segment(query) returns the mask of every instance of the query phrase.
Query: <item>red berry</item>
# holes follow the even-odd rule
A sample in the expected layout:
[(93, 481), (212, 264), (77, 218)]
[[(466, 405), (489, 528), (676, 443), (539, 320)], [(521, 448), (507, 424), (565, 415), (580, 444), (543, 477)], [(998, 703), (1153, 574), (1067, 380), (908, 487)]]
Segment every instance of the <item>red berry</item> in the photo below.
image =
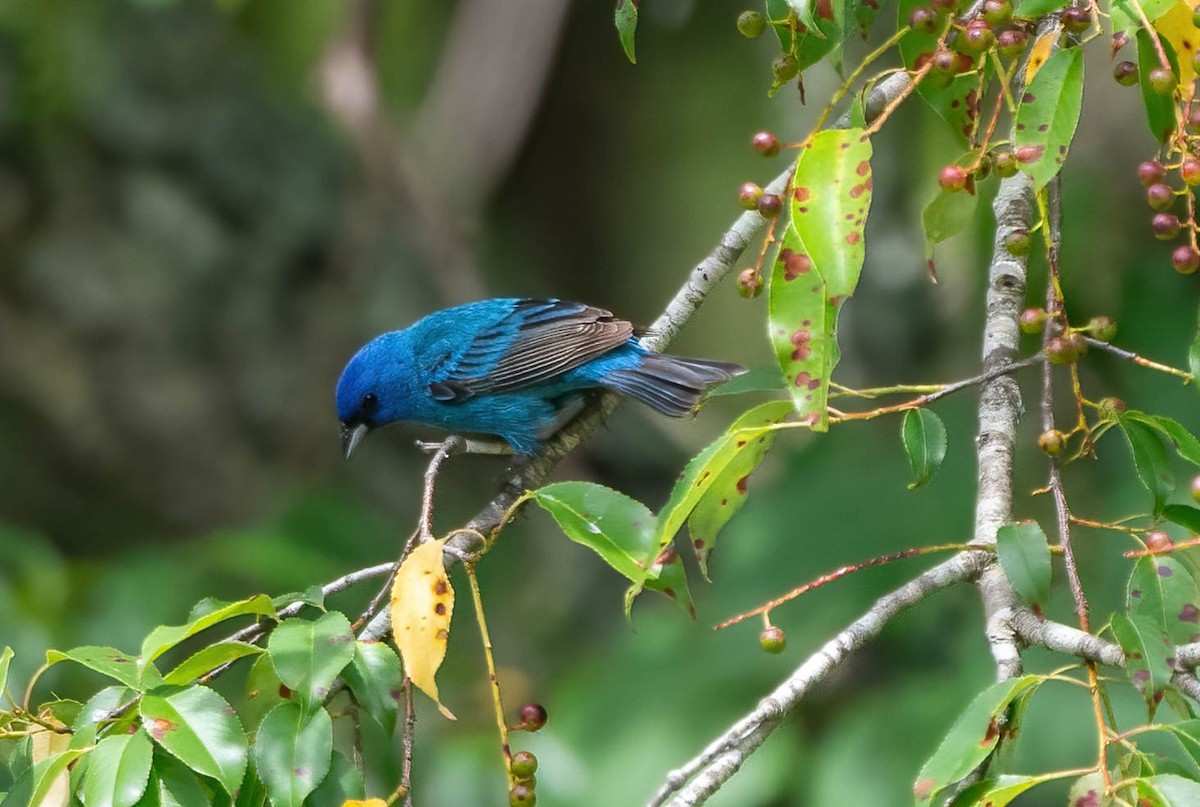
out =
[(1146, 193), (1147, 201), (1152, 208), (1162, 211), (1166, 210), (1172, 206), (1175, 200), (1175, 194), (1172, 188), (1164, 183), (1160, 182), (1149, 186)]
[(1022, 54), (1027, 46), (1028, 40), (1028, 34), (1020, 30), (1013, 29), (1002, 31), (997, 38), (997, 45), (999, 50), (1002, 55), (1009, 58), (1013, 58)]
[(1113, 73), (1114, 78), (1121, 86), (1131, 86), (1138, 83), (1138, 72), (1136, 64), (1130, 61), (1120, 61), (1114, 66)]
[(1038, 438), (1038, 445), (1040, 449), (1049, 456), (1054, 457), (1061, 455), (1066, 446), (1066, 436), (1062, 431), (1055, 429), (1044, 431)]
[(777, 217), (782, 213), (783, 207), (783, 202), (781, 197), (775, 194), (764, 194), (758, 201), (757, 209), (760, 214), (767, 218), (772, 219)]
[(786, 646), (786, 636), (783, 630), (775, 626), (767, 626), (760, 634), (759, 640), (761, 648), (766, 652), (774, 654), (782, 653)]
[(510, 769), (514, 777), (519, 780), (524, 780), (528, 779), (534, 775), (538, 767), (538, 761), (535, 755), (528, 751), (520, 751), (513, 755), (510, 764)]
[(1165, 553), (1171, 551), (1175, 546), (1173, 540), (1164, 532), (1157, 531), (1146, 534), (1145, 539), (1146, 549), (1153, 554)]
[(761, 293), (763, 286), (763, 280), (761, 275), (756, 268), (747, 268), (740, 273), (737, 280), (738, 292), (741, 297), (748, 299), (754, 299)]
[(1180, 168), (1180, 175), (1186, 184), (1190, 186), (1200, 185), (1200, 159), (1193, 156), (1188, 156), (1183, 161)]
[(943, 168), (940, 173), (939, 178), (939, 184), (946, 192), (955, 192), (963, 190), (967, 186), (968, 174), (966, 170), (958, 166), (951, 165)]
[(1180, 230), (1180, 222), (1177, 216), (1169, 213), (1157, 213), (1152, 220), (1152, 229), (1156, 238), (1160, 240), (1170, 240), (1177, 236)]
[(1081, 7), (1071, 7), (1064, 10), (1061, 15), (1061, 20), (1066, 31), (1073, 34), (1080, 34), (1085, 33), (1091, 26), (1093, 20), (1089, 9)]
[(756, 210), (759, 202), (763, 195), (763, 191), (761, 187), (754, 183), (747, 182), (740, 186), (738, 193), (739, 202), (744, 209), (751, 210)]
[(938, 73), (952, 75), (957, 72), (958, 64), (958, 56), (947, 50), (942, 49), (935, 52), (931, 58), (932, 64), (932, 71)]
[(519, 712), (519, 721), (518, 726), (526, 731), (535, 732), (544, 727), (547, 721), (548, 717), (546, 710), (539, 704), (531, 703), (522, 706)]
[(938, 29), (937, 13), (928, 7), (916, 7), (910, 14), (908, 22), (913, 29), (921, 31), (925, 33), (932, 34), (936, 33)]
[[(995, 34), (984, 20), (972, 20), (968, 27), (956, 40), (956, 44), (961, 52), (971, 55), (978, 55), (989, 49), (995, 42)], [(976, 22), (983, 23), (975, 26)]]
[(754, 135), (752, 139), (752, 146), (756, 152), (765, 157), (772, 157), (778, 155), (781, 148), (780, 143), (776, 137), (771, 133), (767, 131), (763, 131)]
[(1078, 359), (1079, 355), (1075, 347), (1067, 337), (1055, 337), (1046, 344), (1046, 354), (1051, 363), (1061, 365), (1067, 365), (1075, 363)]
[(1003, 26), (1010, 22), (1013, 16), (1013, 8), (1010, 0), (986, 0), (983, 6), (982, 12), (985, 20), (992, 25), (998, 27)]
[(1032, 335), (1040, 333), (1044, 327), (1047, 318), (1047, 314), (1045, 310), (1040, 308), (1030, 308), (1023, 311), (1019, 317), (1019, 326), (1023, 333)]
[(1189, 245), (1177, 247), (1172, 256), (1172, 260), (1175, 270), (1181, 274), (1188, 275), (1195, 273), (1200, 267), (1200, 253), (1193, 247)]
[(1148, 75), (1148, 81), (1152, 89), (1156, 94), (1165, 96), (1173, 93), (1178, 83), (1174, 73), (1170, 70), (1162, 67), (1158, 67), (1150, 71)]
[(1139, 183), (1147, 187), (1161, 182), (1165, 179), (1166, 171), (1165, 167), (1160, 161), (1147, 161), (1140, 164), (1137, 169), (1137, 175)]

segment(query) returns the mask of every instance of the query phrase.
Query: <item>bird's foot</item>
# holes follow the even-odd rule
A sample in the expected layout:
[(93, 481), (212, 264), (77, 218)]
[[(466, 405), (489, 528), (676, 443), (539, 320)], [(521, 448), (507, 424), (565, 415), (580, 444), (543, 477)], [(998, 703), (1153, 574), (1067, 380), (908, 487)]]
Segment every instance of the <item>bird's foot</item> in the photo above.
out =
[(456, 446), (451, 449), (452, 453), (500, 456), (508, 456), (514, 453), (512, 448), (507, 442), (483, 440), (453, 436), (445, 441), (416, 441), (417, 448), (426, 454), (434, 454), (441, 450), (447, 442), (456, 441)]

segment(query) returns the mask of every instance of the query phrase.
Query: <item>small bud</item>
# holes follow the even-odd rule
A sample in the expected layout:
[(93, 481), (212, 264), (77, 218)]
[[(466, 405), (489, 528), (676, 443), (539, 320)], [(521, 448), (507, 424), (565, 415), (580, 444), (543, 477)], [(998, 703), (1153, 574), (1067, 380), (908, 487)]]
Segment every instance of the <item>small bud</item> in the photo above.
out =
[(756, 210), (759, 202), (763, 195), (763, 191), (761, 187), (754, 183), (748, 182), (740, 186), (738, 193), (739, 202), (744, 209), (751, 210)]
[(518, 781), (509, 792), (509, 801), (510, 807), (535, 807), (536, 803), (536, 794), (534, 789)]
[(1091, 334), (1094, 339), (1104, 342), (1110, 342), (1117, 336), (1117, 325), (1114, 320), (1106, 316), (1098, 316), (1091, 319), (1085, 329)]
[(781, 149), (779, 140), (770, 131), (762, 131), (754, 135), (752, 139), (752, 146), (757, 153), (765, 157), (773, 157), (779, 154)]
[(1022, 312), (1019, 318), (1019, 326), (1023, 333), (1031, 335), (1040, 333), (1043, 329), (1047, 318), (1047, 314), (1045, 310), (1040, 308), (1028, 308)]
[(997, 149), (992, 152), (992, 160), (994, 168), (998, 176), (1002, 178), (1008, 178), (1013, 176), (1018, 172), (1019, 168), (1018, 163), (1011, 150), (1004, 149)]
[(519, 712), (519, 719), (518, 728), (531, 732), (536, 732), (545, 726), (548, 718), (545, 708), (535, 702), (522, 706)]
[(787, 640), (783, 630), (775, 626), (767, 626), (760, 634), (759, 638), (760, 646), (765, 652), (776, 654), (782, 653), (786, 647)]
[(762, 35), (766, 28), (766, 21), (762, 14), (757, 11), (751, 10), (746, 10), (741, 13), (737, 20), (737, 28), (739, 32), (743, 36), (750, 39), (756, 38)]
[(1101, 399), (1097, 404), (1097, 412), (1101, 419), (1105, 421), (1115, 421), (1121, 413), (1125, 412), (1127, 408), (1123, 400), (1112, 396)]
[(1038, 438), (1038, 445), (1040, 450), (1050, 457), (1056, 457), (1061, 455), (1065, 449), (1067, 440), (1066, 435), (1061, 431), (1057, 429), (1050, 429), (1040, 434)]
[(534, 754), (528, 751), (520, 751), (513, 755), (510, 765), (510, 769), (514, 777), (518, 780), (526, 780), (534, 775), (538, 767), (538, 759)]
[(753, 299), (759, 296), (764, 285), (762, 277), (759, 271), (755, 268), (747, 268), (740, 273), (737, 280), (738, 294), (745, 299)]
[(1046, 345), (1045, 349), (1047, 357), (1051, 363), (1059, 365), (1068, 365), (1073, 364), (1078, 360), (1079, 356), (1075, 348), (1065, 336), (1052, 338)]

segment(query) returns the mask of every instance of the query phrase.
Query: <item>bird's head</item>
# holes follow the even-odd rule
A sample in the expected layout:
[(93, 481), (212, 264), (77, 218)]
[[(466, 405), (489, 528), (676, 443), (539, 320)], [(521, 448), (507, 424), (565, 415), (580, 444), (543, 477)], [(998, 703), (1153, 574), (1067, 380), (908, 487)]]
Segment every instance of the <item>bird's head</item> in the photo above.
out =
[(382, 335), (368, 343), (355, 354), (346, 365), (336, 387), (336, 408), (341, 427), (344, 454), (348, 458), (370, 430), (404, 418), (411, 370), (410, 353), (405, 333), (401, 331)]

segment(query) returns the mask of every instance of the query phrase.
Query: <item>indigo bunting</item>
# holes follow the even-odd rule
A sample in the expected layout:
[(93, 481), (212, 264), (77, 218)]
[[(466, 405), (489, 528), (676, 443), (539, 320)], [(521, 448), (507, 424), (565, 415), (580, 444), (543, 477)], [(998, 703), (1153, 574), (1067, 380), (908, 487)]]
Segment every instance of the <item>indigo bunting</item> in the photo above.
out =
[(678, 417), (692, 411), (708, 387), (746, 371), (735, 363), (668, 356), (641, 347), (631, 324), (600, 308), (563, 300), (500, 298), (466, 304), (432, 313), (406, 329), (382, 334), (363, 346), (348, 362), (336, 386), (336, 405), (346, 458), (350, 456), (369, 430), (398, 421), (422, 423), (457, 432), (500, 436), (519, 454), (535, 454), (544, 439), (578, 410), (587, 391), (602, 388), (629, 395), (666, 415)]

